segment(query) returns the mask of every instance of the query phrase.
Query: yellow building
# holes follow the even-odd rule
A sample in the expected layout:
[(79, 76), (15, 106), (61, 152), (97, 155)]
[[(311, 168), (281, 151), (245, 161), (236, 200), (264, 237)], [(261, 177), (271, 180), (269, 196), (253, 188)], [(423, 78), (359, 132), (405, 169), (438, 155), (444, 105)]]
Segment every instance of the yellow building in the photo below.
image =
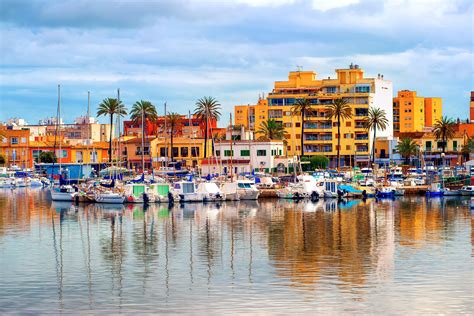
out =
[[(164, 161), (165, 156), (169, 158), (172, 152), (175, 161), (182, 162), (184, 166), (193, 168), (199, 165), (204, 157), (204, 139), (196, 139), (180, 137), (173, 138), (173, 146), (171, 150), (170, 138), (166, 141), (163, 139), (158, 139), (151, 145), (153, 157), (158, 157), (158, 159), (154, 159), (154, 166), (160, 166), (160, 160)], [(212, 146), (211, 142), (208, 142), (207, 152), (212, 154)], [(168, 150), (170, 154), (167, 154)]]
[[(282, 124), (285, 128), (287, 135), (287, 151), (290, 156), (301, 154), (300, 143), (302, 136), (304, 140), (304, 155), (324, 155), (330, 158), (333, 167), (337, 153), (337, 121), (326, 118), (327, 107), (336, 99), (342, 98), (346, 100), (353, 110), (351, 118), (341, 123), (341, 165), (349, 165), (356, 155), (357, 162), (367, 162), (369, 158), (370, 142), (372, 135), (363, 126), (363, 122), (366, 117), (370, 106), (375, 106), (386, 111), (390, 126), (384, 131), (378, 131), (379, 136), (392, 136), (392, 101), (393, 93), (392, 83), (379, 75), (375, 78), (364, 77), (364, 71), (357, 65), (351, 65), (345, 69), (336, 69), (336, 78), (318, 79), (315, 71), (293, 71), (289, 73), (288, 80), (275, 82), (273, 91), (267, 97), (267, 105), (262, 102), (253, 106), (236, 106), (235, 111), (236, 123), (257, 130), (261, 122), (267, 119), (273, 119)], [(313, 114), (306, 118), (304, 136), (301, 135), (301, 117), (292, 115), (292, 109), (297, 100), (304, 98), (309, 99), (313, 107)]]
[(268, 101), (265, 99), (259, 99), (258, 103), (254, 105), (238, 105), (234, 107), (234, 111), (235, 125), (241, 125), (251, 130), (259, 130), (260, 124), (268, 119)]
[(395, 133), (402, 133), (419, 132), (423, 131), (425, 127), (432, 127), (436, 120), (441, 119), (442, 113), (442, 98), (425, 98), (417, 95), (416, 91), (403, 90), (398, 92), (397, 96), (393, 100), (393, 110), (394, 124), (393, 128)]

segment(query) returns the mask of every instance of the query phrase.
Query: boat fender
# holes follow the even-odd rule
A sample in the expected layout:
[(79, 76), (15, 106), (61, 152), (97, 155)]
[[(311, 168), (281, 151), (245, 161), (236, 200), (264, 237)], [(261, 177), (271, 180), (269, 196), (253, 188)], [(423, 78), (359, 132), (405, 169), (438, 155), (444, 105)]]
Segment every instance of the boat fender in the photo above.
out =
[(147, 204), (145, 205), (149, 204), (149, 200), (150, 202), (148, 195), (149, 194), (143, 193), (143, 198), (144, 204)]
[(362, 193), (363, 198), (367, 198), (367, 194), (366, 190), (363, 190)]
[(297, 191), (294, 195), (295, 198), (298, 199), (300, 198), (300, 193), (298, 192)]
[(318, 193), (314, 191), (311, 193), (311, 200), (313, 201), (318, 199), (319, 197)]

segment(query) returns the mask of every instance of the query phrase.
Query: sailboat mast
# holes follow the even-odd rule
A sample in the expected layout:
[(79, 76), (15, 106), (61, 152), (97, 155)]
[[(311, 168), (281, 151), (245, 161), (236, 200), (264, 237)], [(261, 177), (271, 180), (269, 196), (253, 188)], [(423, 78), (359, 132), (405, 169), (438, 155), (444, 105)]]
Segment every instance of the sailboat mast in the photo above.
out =
[(144, 112), (144, 108), (142, 103), (141, 116), (141, 125), (142, 129), (141, 145), (142, 166), (142, 173), (143, 175), (145, 170), (144, 155), (144, 127), (145, 123)]
[(164, 106), (164, 137), (165, 153), (166, 157), (165, 161), (165, 165), (168, 166), (168, 153), (167, 136), (167, 105), (165, 101)]
[[(117, 147), (118, 151), (117, 158), (117, 165), (120, 169), (121, 165), (121, 136), (120, 123), (121, 125), (120, 119), (120, 115), (117, 115), (117, 121), (118, 137), (118, 142)], [(119, 105), (120, 103), (120, 90), (118, 87), (117, 92), (117, 99)]]
[(230, 151), (231, 155), (230, 164), (230, 172), (231, 182), (233, 182), (233, 168), (232, 164), (233, 156), (233, 136), (232, 119), (232, 115), (230, 112), (230, 126), (229, 124), (230, 132)]
[(59, 174), (61, 174), (61, 167), (62, 155), (62, 149), (61, 130), (61, 99), (60, 90), (60, 86), (58, 83), (58, 113), (57, 122), (59, 129), (58, 127), (59, 149), (59, 160), (58, 158), (59, 166)]

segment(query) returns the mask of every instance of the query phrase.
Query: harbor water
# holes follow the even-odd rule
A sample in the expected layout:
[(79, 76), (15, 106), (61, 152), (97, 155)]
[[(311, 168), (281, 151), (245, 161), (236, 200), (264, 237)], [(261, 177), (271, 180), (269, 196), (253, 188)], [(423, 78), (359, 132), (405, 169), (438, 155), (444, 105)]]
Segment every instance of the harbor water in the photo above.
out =
[(431, 198), (412, 196), (391, 200), (307, 201), (297, 202), (273, 199), (250, 202), (198, 203), (173, 206), (154, 204), (146, 208), (140, 205), (114, 205), (58, 203), (50, 200), (46, 189), (0, 189), (0, 314), (77, 313), (107, 313), (272, 314), (302, 313), (307, 314), (468, 314), (473, 312), (473, 222), (468, 199), (459, 197)]

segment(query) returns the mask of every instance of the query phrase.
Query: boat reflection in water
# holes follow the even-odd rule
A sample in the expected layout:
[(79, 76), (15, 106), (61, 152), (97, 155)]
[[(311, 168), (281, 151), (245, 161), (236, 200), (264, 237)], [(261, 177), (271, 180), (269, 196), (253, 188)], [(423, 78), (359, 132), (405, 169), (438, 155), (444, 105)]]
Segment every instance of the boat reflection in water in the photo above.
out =
[(65, 202), (50, 202), (44, 190), (21, 189), (13, 191), (0, 191), (0, 246), (2, 253), (0, 264), (0, 313), (54, 312), (158, 313), (171, 312), (196, 313), (249, 313), (253, 312), (270, 313), (346, 313), (353, 310), (362, 313), (461, 313), (470, 311), (472, 286), (466, 275), (472, 274), (471, 257), (472, 253), (471, 216), (468, 199), (409, 197), (391, 200), (314, 201), (268, 200), (166, 205), (152, 203), (148, 208), (138, 204), (118, 205), (96, 204), (75, 205)]

